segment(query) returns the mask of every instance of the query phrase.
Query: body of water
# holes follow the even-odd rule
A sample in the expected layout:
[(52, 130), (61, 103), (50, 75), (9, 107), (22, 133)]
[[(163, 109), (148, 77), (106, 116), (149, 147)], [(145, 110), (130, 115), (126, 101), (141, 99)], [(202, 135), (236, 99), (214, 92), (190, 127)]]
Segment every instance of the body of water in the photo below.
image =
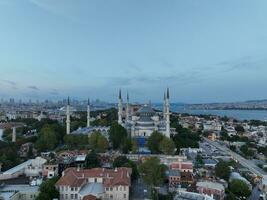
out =
[[(202, 114), (205, 115), (210, 115), (225, 116), (234, 118), (240, 120), (258, 120), (267, 121), (267, 110), (203, 110), (194, 110), (186, 108), (185, 106), (177, 105), (173, 104), (175, 105), (171, 105), (171, 110), (172, 112), (185, 113), (196, 115)], [(162, 110), (162, 105), (157, 105), (156, 107), (161, 110)]]

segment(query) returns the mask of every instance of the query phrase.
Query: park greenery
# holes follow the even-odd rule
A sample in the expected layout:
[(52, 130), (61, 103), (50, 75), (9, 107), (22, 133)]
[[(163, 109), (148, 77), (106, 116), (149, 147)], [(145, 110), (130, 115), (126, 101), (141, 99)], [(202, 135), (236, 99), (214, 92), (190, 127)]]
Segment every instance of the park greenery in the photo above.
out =
[(166, 172), (166, 166), (163, 164), (161, 164), (159, 158), (155, 157), (151, 157), (149, 158), (141, 164), (140, 163), (139, 170), (140, 174), (145, 182), (147, 184), (152, 187), (160, 186), (164, 181), (166, 177), (165, 170)]
[(113, 162), (113, 166), (114, 168), (119, 167), (127, 167), (132, 168), (132, 174), (131, 176), (132, 180), (138, 179), (139, 175), (138, 169), (136, 163), (131, 160), (130, 160), (125, 156), (120, 156), (116, 158)]
[(230, 170), (229, 163), (228, 163), (224, 161), (220, 160), (216, 165), (215, 168), (215, 172), (216, 176), (227, 181), (228, 181), (230, 174)]
[(108, 144), (109, 146), (107, 138), (104, 136), (99, 132), (95, 132), (93, 133), (89, 136), (88, 141), (90, 149), (94, 149), (97, 152), (103, 153), (104, 152), (108, 149)]
[(91, 169), (92, 168), (101, 167), (101, 161), (99, 155), (93, 150), (88, 154), (87, 154), (85, 162), (85, 168)]
[(174, 154), (175, 146), (174, 142), (171, 139), (156, 131), (151, 134), (152, 135), (148, 138), (147, 145), (148, 147), (152, 154), (157, 154), (163, 153), (169, 155)]
[(50, 179), (48, 179), (41, 184), (39, 190), (39, 194), (36, 199), (37, 200), (43, 200), (54, 199), (58, 199), (59, 197), (59, 191), (56, 189), (55, 184), (58, 181), (59, 177), (54, 177)]
[(190, 129), (184, 128), (179, 125), (176, 128), (176, 132), (178, 133), (173, 136), (172, 137), (173, 141), (174, 141), (177, 153), (179, 153), (181, 148), (186, 148), (190, 147), (193, 148), (197, 148), (199, 147), (200, 135), (198, 132), (192, 132)]
[(232, 196), (236, 197), (233, 199), (246, 199), (250, 196), (251, 192), (249, 188), (245, 182), (241, 180), (235, 179), (233, 180), (229, 183), (229, 194), (230, 198)]

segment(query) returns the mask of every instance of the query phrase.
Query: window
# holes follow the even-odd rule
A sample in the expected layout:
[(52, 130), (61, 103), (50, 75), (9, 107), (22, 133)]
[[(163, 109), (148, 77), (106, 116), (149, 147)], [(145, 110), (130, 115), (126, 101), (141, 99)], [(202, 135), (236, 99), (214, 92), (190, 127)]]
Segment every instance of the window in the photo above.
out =
[(111, 186), (110, 191), (113, 191), (113, 188)]
[(126, 194), (122, 195), (125, 197), (123, 198), (126, 198)]
[(110, 199), (113, 199), (113, 195), (110, 195)]
[(97, 178), (96, 177), (94, 182), (97, 182)]
[(74, 195), (72, 193), (71, 195), (71, 199), (73, 199)]
[(78, 199), (78, 194), (75, 194), (75, 199)]

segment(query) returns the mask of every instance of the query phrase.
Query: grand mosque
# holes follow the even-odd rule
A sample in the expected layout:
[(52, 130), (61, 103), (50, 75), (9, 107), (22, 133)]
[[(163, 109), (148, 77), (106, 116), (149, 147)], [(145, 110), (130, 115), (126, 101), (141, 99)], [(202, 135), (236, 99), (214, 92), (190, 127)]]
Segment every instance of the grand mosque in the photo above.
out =
[(151, 103), (145, 104), (137, 107), (136, 110), (136, 105), (130, 104), (129, 100), (129, 96), (127, 92), (127, 97), (125, 105), (122, 100), (121, 90), (119, 91), (118, 104), (118, 123), (124, 127), (132, 138), (140, 138), (147, 139), (155, 130), (170, 138), (171, 131), (170, 124), (170, 118), (171, 112), (170, 114), (169, 91), (168, 87), (165, 93), (164, 92), (163, 112), (158, 112), (152, 108)]

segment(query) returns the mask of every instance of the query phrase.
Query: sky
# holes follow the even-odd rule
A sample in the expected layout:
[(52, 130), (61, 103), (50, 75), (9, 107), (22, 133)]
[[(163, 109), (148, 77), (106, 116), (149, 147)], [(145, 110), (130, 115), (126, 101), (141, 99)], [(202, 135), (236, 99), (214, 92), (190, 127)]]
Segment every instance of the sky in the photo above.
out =
[(129, 91), (131, 101), (135, 102), (162, 101), (165, 88), (170, 87), (171, 102), (199, 103), (212, 102), (227, 102), (257, 99), (267, 99), (267, 0), (261, 0), (113, 0), (0, 0), (0, 98), (33, 99), (60, 99), (68, 97), (80, 99), (99, 99), (111, 102), (116, 102), (119, 88), (121, 88), (124, 96)]

